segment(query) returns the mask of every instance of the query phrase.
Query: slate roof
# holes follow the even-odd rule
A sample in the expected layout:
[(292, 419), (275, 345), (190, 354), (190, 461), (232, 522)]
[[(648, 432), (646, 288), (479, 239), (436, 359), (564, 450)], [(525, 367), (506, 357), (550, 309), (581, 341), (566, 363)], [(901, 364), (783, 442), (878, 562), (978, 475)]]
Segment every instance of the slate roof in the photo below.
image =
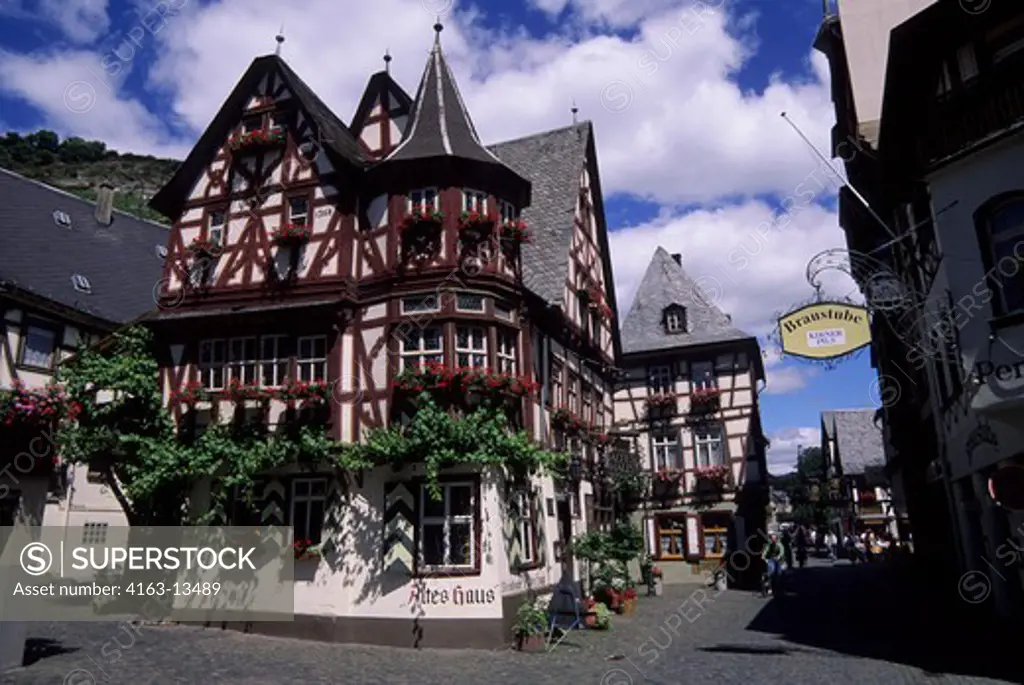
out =
[(437, 37), (429, 56), (414, 101), (414, 105), (406, 131), (400, 144), (385, 158), (385, 162), (452, 156), (503, 166), (502, 162), (482, 144), (440, 46), (438, 25)]
[[(96, 204), (0, 168), (0, 282), (115, 325), (129, 322), (154, 308), (153, 289), (162, 277), (163, 260), (157, 253), (157, 246), (164, 247), (168, 240), (168, 228), (115, 210), (110, 227), (99, 224), (94, 215)], [(74, 274), (85, 276), (91, 285), (91, 294), (76, 291), (71, 280)], [(71, 228), (59, 227), (53, 216), (55, 210), (65, 212), (71, 219)]]
[(521, 219), (531, 228), (532, 241), (522, 246), (522, 262), (524, 285), (546, 301), (562, 301), (569, 267), (569, 257), (580, 179), (586, 159), (587, 148), (592, 134), (592, 124), (589, 121), (494, 145), (489, 148), (516, 172), (532, 183), (531, 205), (522, 211)]
[(844, 475), (862, 475), (870, 466), (885, 466), (885, 450), (882, 430), (874, 424), (876, 409), (854, 409), (852, 410), (833, 410), (823, 411), (821, 415), (823, 432), (829, 439), (835, 439), (841, 468)]
[[(704, 295), (698, 285), (664, 248), (659, 245), (640, 285), (622, 327), (622, 347), (625, 354), (750, 339), (754, 336), (732, 326), (730, 318), (713, 302)], [(687, 332), (668, 334), (662, 322), (664, 309), (674, 304), (685, 307)]]

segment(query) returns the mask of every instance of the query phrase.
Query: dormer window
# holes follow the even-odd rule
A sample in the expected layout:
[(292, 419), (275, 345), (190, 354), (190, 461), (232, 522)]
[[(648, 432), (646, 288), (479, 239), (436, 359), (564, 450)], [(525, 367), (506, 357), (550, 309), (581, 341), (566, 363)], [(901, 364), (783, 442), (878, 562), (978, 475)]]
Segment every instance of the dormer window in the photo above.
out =
[(226, 219), (224, 211), (214, 211), (209, 214), (208, 223), (208, 232), (210, 242), (216, 245), (224, 245), (224, 231)]
[(463, 190), (463, 212), (474, 212), (480, 214), (487, 214), (488, 197), (486, 193), (468, 189)]
[(664, 323), (666, 332), (671, 334), (682, 333), (686, 332), (686, 315), (685, 308), (678, 306), (672, 306), (665, 309), (664, 316)]
[(58, 210), (53, 211), (53, 218), (56, 224), (64, 228), (71, 228), (71, 218), (66, 212)]
[(424, 189), (413, 190), (409, 195), (407, 209), (410, 214), (415, 210), (423, 212), (427, 206), (433, 207), (434, 209), (438, 209), (438, 198), (436, 188), (426, 188)]
[(288, 222), (297, 226), (304, 226), (308, 225), (308, 199), (305, 197), (294, 197), (289, 199), (288, 214)]
[(91, 293), (91, 285), (88, 279), (84, 276), (80, 274), (73, 274), (71, 279), (75, 290), (87, 294)]

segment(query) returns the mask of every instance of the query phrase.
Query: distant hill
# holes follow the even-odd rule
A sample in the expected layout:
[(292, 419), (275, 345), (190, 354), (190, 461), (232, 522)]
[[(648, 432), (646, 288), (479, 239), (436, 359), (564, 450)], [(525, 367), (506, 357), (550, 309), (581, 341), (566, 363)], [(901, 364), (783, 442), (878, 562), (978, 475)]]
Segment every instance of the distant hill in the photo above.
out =
[(123, 154), (107, 149), (105, 143), (74, 137), (61, 141), (56, 133), (44, 129), (24, 136), (10, 132), (0, 139), (0, 166), (22, 175), (61, 189), (91, 201), (95, 200), (99, 185), (106, 181), (117, 189), (114, 202), (115, 208), (146, 219), (166, 224), (169, 219), (147, 207), (148, 201), (171, 177), (179, 165), (179, 161), (132, 154)]

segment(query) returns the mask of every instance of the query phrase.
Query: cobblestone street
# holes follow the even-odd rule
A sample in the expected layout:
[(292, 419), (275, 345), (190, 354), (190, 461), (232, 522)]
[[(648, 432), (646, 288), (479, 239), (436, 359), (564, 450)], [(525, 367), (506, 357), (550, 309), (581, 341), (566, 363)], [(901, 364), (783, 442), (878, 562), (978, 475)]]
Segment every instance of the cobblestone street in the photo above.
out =
[(980, 648), (937, 638), (938, 618), (914, 607), (886, 569), (818, 564), (796, 577), (793, 595), (769, 601), (739, 589), (720, 594), (694, 586), (670, 586), (661, 598), (641, 597), (634, 617), (616, 617), (612, 632), (575, 632), (551, 655), (522, 654), (511, 651), (420, 651), (301, 642), (189, 627), (143, 626), (134, 643), (117, 625), (84, 623), (34, 626), (29, 632), (38, 651), (35, 662), (2, 678), (2, 682), (22, 685), (116, 683), (244, 683), (281, 685), (287, 683), (445, 684), (496, 683), (589, 683), (607, 685), (690, 683), (963, 683), (1008, 682), (981, 678), (981, 668), (999, 669), (992, 656), (974, 650)]

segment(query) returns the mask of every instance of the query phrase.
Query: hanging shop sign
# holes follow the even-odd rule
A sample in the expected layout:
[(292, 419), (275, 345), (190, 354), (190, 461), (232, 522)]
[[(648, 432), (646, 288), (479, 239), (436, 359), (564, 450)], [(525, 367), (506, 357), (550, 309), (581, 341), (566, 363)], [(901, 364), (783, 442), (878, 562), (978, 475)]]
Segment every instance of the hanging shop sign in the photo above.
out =
[(816, 302), (802, 307), (779, 318), (778, 323), (783, 352), (789, 355), (814, 360), (828, 360), (846, 356), (869, 345), (871, 341), (870, 326), (868, 311), (865, 307), (841, 302)]

